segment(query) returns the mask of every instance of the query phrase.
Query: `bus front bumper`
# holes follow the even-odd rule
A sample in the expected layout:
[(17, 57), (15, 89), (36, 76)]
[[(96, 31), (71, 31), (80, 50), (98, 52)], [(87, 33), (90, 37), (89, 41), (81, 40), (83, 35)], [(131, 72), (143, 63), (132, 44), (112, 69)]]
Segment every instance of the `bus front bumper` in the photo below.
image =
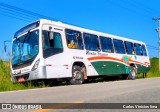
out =
[(14, 83), (19, 82), (23, 82), (32, 80), (45, 79), (47, 78), (46, 71), (46, 66), (43, 66), (36, 69), (36, 70), (25, 73), (19, 74), (14, 75), (16, 74), (12, 74), (10, 75), (11, 77), (11, 81)]

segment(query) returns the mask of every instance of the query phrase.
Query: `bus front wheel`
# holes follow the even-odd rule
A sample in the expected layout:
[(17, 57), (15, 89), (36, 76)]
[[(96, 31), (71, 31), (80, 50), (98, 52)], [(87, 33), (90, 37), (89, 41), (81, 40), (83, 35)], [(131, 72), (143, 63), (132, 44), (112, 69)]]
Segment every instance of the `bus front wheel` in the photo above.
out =
[(74, 65), (72, 71), (72, 79), (71, 77), (70, 82), (72, 85), (81, 84), (84, 82), (84, 75), (82, 71), (82, 68), (80, 66), (76, 65)]

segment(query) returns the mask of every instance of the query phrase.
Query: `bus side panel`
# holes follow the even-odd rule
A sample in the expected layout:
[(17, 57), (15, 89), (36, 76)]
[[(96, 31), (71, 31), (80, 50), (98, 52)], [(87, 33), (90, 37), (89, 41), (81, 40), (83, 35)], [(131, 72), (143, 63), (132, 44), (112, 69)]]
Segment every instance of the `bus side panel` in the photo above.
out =
[(116, 55), (113, 53), (101, 53), (97, 56), (88, 57), (88, 60), (92, 62), (91, 63), (95, 70), (97, 71), (98, 75), (110, 75), (108, 76), (112, 75), (127, 74), (129, 73), (128, 66), (125, 62), (122, 61), (123, 55), (119, 54), (116, 54)]
[(97, 62), (92, 62), (92, 64), (100, 76), (101, 75), (115, 75), (122, 74), (126, 74), (128, 70), (128, 67), (124, 64), (118, 62), (110, 61), (95, 61)]
[(67, 62), (65, 58), (66, 58), (65, 53), (60, 53), (62, 54), (57, 54), (52, 56), (45, 59), (46, 66), (47, 78), (60, 78), (67, 77), (68, 72), (68, 68), (66, 64)]
[[(66, 46), (66, 42), (64, 28), (62, 27), (52, 25), (43, 25), (43, 29), (49, 31), (47, 30), (51, 27), (49, 26), (53, 26), (52, 27), (51, 31), (57, 33), (59, 33), (61, 37), (63, 49), (63, 52), (59, 52), (54, 54), (54, 55), (51, 56), (46, 58), (45, 61), (47, 76), (47, 78), (62, 78), (71, 77), (71, 71), (70, 73), (69, 63), (71, 60), (70, 61), (66, 48), (67, 50)], [(54, 50), (51, 52), (55, 52)]]
[[(99, 72), (103, 73), (103, 71), (101, 71), (102, 63), (95, 64), (97, 65), (95, 66), (94, 66), (91, 60), (90, 59), (90, 58), (98, 56), (98, 52), (96, 51), (89, 51), (85, 50), (85, 56), (87, 68), (87, 76), (97, 76), (100, 74), (98, 72), (99, 70)], [(98, 70), (97, 72), (97, 68)]]
[(72, 75), (72, 68), (76, 63), (83, 63), (86, 68), (87, 76), (93, 76), (98, 75), (98, 74), (92, 65), (88, 60), (86, 57), (86, 50), (71, 49), (69, 49), (67, 50), (68, 56), (67, 60), (70, 60), (69, 68), (71, 71), (70, 71)]

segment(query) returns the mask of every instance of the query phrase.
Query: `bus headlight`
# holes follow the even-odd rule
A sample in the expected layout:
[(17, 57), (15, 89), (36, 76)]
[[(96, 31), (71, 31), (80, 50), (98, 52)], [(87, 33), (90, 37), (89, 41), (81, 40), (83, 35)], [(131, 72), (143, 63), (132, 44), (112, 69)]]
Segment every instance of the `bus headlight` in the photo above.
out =
[(36, 70), (38, 67), (40, 60), (39, 58), (35, 63), (32, 69), (32, 71)]

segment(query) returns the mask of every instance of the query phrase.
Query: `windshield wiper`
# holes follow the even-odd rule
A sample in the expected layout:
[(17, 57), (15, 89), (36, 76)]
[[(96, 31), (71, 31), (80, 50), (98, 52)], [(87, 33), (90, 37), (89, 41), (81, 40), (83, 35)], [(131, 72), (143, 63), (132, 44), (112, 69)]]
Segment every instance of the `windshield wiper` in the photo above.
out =
[[(21, 54), (20, 43), (21, 43), (19, 38), (16, 37), (16, 43), (18, 47), (19, 51), (20, 55)], [(19, 43), (17, 41), (18, 39)]]
[[(30, 30), (28, 32), (24, 38), (24, 40), (22, 45), (22, 48), (26, 40), (27, 39), (27, 42), (28, 42), (31, 33)], [(28, 38), (28, 39), (27, 38)]]

